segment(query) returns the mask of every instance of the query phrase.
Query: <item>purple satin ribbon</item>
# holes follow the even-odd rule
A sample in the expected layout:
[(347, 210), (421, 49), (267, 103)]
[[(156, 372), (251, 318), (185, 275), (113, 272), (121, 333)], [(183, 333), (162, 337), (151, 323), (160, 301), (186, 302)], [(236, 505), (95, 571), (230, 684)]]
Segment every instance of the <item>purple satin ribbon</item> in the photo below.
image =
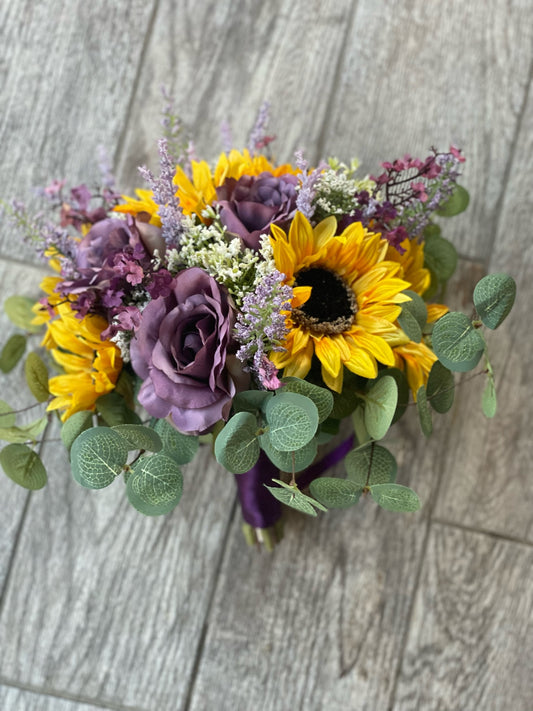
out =
[[(280, 519), (282, 510), (280, 502), (274, 498), (264, 484), (270, 485), (273, 478), (279, 478), (279, 470), (274, 466), (262, 450), (256, 465), (246, 473), (235, 476), (242, 513), (245, 522), (256, 528), (268, 528), (272, 526)], [(299, 474), (297, 481), (299, 489), (304, 489), (315, 479), (319, 477), (344, 458), (354, 445), (354, 435), (352, 435), (318, 461)]]

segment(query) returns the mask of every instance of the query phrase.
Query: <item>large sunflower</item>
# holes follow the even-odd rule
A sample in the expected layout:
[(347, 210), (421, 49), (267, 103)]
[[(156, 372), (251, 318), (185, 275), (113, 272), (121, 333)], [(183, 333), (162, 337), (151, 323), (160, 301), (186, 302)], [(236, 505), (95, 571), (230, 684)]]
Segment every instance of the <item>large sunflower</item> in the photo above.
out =
[(304, 378), (310, 370), (313, 354), (320, 360), (323, 381), (332, 391), (341, 392), (344, 367), (363, 377), (376, 378), (379, 362), (389, 367), (395, 364), (394, 352), (383, 336), (396, 330), (394, 323), (401, 311), (401, 304), (410, 298), (401, 292), (411, 287), (410, 283), (402, 278), (403, 272), (400, 264), (386, 259), (388, 244), (380, 235), (367, 231), (360, 222), (352, 224), (339, 235), (335, 235), (337, 224), (335, 217), (328, 217), (313, 228), (301, 213), (296, 213), (288, 234), (272, 225), (271, 243), (277, 269), (286, 275), (285, 282), (294, 288), (294, 296), (286, 324), (289, 330), (282, 352), (273, 352), (270, 356), (276, 367), (284, 370), (284, 375)]

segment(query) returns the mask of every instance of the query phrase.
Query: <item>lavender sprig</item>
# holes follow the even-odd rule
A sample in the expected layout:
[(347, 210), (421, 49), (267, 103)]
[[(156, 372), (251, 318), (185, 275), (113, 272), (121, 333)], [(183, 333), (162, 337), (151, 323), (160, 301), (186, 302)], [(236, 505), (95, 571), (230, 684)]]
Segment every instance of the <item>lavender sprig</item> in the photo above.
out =
[(241, 310), (237, 318), (235, 333), (237, 340), (242, 344), (236, 355), (242, 361), (245, 372), (252, 372), (260, 386), (269, 389), (277, 387), (277, 370), (268, 357), (268, 352), (284, 350), (281, 344), (287, 336), (286, 313), (290, 308), (292, 289), (283, 283), (285, 275), (274, 269), (259, 282), (254, 291), (245, 296)]
[(173, 181), (175, 169), (173, 161), (169, 153), (167, 140), (163, 138), (158, 141), (158, 148), (160, 159), (160, 175), (157, 179), (150, 170), (144, 166), (137, 169), (152, 190), (155, 202), (159, 205), (158, 211), (162, 224), (162, 234), (168, 247), (173, 249), (178, 246), (180, 237), (184, 230), (182, 219), (183, 215), (179, 202), (175, 194), (175, 187)]
[(300, 171), (300, 182), (299, 190), (296, 202), (297, 210), (304, 214), (307, 219), (311, 220), (315, 211), (315, 205), (313, 204), (316, 194), (316, 184), (325, 165), (321, 164), (314, 170), (308, 171), (308, 162), (303, 156), (303, 152), (299, 150), (295, 152), (296, 164)]
[(266, 136), (266, 127), (267, 127), (270, 115), (270, 102), (264, 101), (259, 110), (256, 120), (249, 137), (248, 146), (250, 153), (254, 154), (266, 146), (273, 138)]

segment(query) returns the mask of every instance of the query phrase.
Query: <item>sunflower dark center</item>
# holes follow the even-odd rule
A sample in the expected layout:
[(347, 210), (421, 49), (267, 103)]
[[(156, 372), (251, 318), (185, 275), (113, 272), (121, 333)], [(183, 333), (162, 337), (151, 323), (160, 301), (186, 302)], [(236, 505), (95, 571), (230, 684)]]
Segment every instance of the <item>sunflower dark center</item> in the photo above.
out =
[(347, 329), (352, 324), (357, 308), (356, 298), (353, 292), (339, 275), (327, 269), (318, 267), (299, 271), (295, 279), (295, 286), (312, 286), (311, 297), (300, 307), (292, 311), (294, 322), (318, 333), (330, 334), (339, 333)]

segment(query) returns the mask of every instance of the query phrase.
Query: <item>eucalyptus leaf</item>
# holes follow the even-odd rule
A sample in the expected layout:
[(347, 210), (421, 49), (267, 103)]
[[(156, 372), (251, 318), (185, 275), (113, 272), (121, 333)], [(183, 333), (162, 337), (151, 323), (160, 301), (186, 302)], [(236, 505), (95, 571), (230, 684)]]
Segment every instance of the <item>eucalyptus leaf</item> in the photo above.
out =
[(363, 391), (365, 386), (366, 380), (344, 368), (343, 385), (341, 393), (332, 392), (333, 400), (333, 407), (329, 417), (337, 420), (341, 420), (351, 415), (355, 410), (361, 401), (359, 396), (359, 392)]
[(294, 464), (294, 472), (296, 473), (304, 470), (313, 462), (316, 457), (318, 448), (318, 443), (316, 438), (314, 438), (300, 449), (293, 452), (279, 451), (272, 446), (268, 433), (260, 436), (259, 440), (262, 448), (265, 452), (270, 460), (280, 471), (292, 473)]
[(378, 440), (383, 438), (389, 429), (395, 414), (398, 398), (398, 388), (395, 378), (389, 375), (386, 375), (374, 381), (364, 398), (365, 402), (364, 413), (364, 423), (369, 434), (373, 439)]
[(159, 452), (163, 446), (161, 439), (154, 429), (141, 425), (127, 424), (122, 425), (117, 425), (111, 428), (123, 437), (128, 443), (130, 450), (146, 450), (152, 452)]
[(412, 341), (419, 343), (422, 338), (422, 329), (414, 315), (408, 310), (403, 307), (402, 312), (398, 318), (398, 323), (408, 338)]
[(485, 346), (483, 338), (474, 327), (469, 318), (464, 314), (457, 312), (449, 312), (436, 322), (432, 334), (432, 346), (435, 353), (443, 365), (452, 371), (459, 372), (465, 372), (473, 369), (479, 361), (483, 353)]
[(330, 477), (319, 477), (311, 482), (310, 487), (310, 493), (320, 502), (328, 508), (346, 508), (350, 507), (358, 502), (360, 498), (363, 488), (355, 482), (350, 480)]
[(275, 498), (286, 505), (299, 511), (315, 517), (317, 516), (316, 508), (325, 511), (325, 507), (314, 499), (305, 495), (295, 487), (291, 487), (282, 482), (278, 482), (281, 486), (273, 487), (265, 485)]
[(125, 399), (114, 390), (98, 398), (95, 404), (96, 410), (106, 424), (110, 427), (122, 424), (141, 424), (141, 421), (137, 414), (127, 406)]
[(181, 499), (183, 488), (183, 477), (180, 469), (175, 460), (162, 452), (149, 456), (141, 457), (133, 466), (127, 481), (126, 490), (129, 501), (135, 509), (148, 516), (163, 515), (172, 511)]
[(451, 217), (459, 214), (468, 208), (469, 201), (469, 192), (462, 186), (456, 183), (453, 193), (447, 201), (436, 210), (436, 214), (442, 217)]
[(443, 413), (447, 412), (452, 407), (454, 399), (454, 391), (455, 383), (453, 374), (438, 360), (433, 365), (430, 371), (426, 388), (428, 401), (431, 406), (436, 412)]
[(495, 416), (497, 408), (497, 400), (494, 379), (493, 377), (489, 372), (482, 395), (482, 411), (487, 418), (491, 418)]
[(431, 413), (427, 399), (426, 389), (423, 384), (418, 390), (416, 400), (418, 414), (421, 427), (423, 433), (427, 438), (431, 435), (433, 427)]
[(71, 466), (73, 477), (78, 483), (87, 488), (94, 489), (104, 488), (112, 483), (125, 466), (128, 454), (128, 445), (124, 438), (112, 429), (105, 427), (95, 427), (82, 432), (73, 443), (71, 449)]
[(260, 453), (260, 447), (257, 432), (257, 418), (249, 412), (239, 412), (228, 421), (215, 440), (214, 453), (218, 462), (233, 474), (241, 474), (250, 470), (256, 463)]
[(273, 447), (279, 451), (295, 451), (307, 444), (314, 436), (317, 430), (319, 419), (317, 407), (312, 400), (301, 394), (290, 392), (281, 392), (268, 401), (264, 410), (266, 420), (268, 424), (268, 434)]
[(45, 468), (38, 454), (34, 451), (24, 444), (10, 444), (0, 452), (0, 463), (6, 475), (16, 483), (25, 488), (31, 490), (38, 490), (45, 486), (47, 480), (47, 476)]
[(153, 427), (161, 439), (163, 446), (163, 453), (172, 458), (177, 464), (182, 465), (189, 463), (193, 460), (198, 450), (199, 444), (199, 437), (194, 435), (187, 435), (180, 432), (166, 420), (158, 420)]
[(424, 244), (424, 264), (435, 276), (438, 281), (443, 282), (447, 281), (453, 274), (457, 266), (458, 257), (457, 252), (453, 244), (444, 238), (435, 234), (431, 234), (426, 237)]
[(50, 393), (48, 387), (48, 370), (42, 359), (34, 350), (27, 355), (24, 367), (26, 382), (31, 392), (38, 402), (44, 402), (49, 399)]
[(11, 406), (6, 402), (0, 399), (0, 428), (8, 428), (14, 425), (16, 420), (16, 414)]
[(427, 322), (427, 307), (423, 299), (415, 292), (411, 290), (406, 290), (402, 293), (410, 297), (411, 300), (402, 304), (402, 314), (406, 312), (410, 313), (415, 319), (421, 330), (423, 330)]
[(35, 302), (31, 299), (24, 296), (14, 295), (7, 298), (4, 303), (4, 309), (6, 314), (13, 324), (26, 331), (32, 333), (37, 333), (42, 329), (42, 325), (35, 325), (32, 322), (35, 317), (35, 313), (31, 310)]
[(60, 435), (64, 445), (69, 450), (77, 437), (84, 431), (92, 427), (93, 411), (78, 411), (69, 417), (62, 426)]
[(388, 376), (393, 377), (396, 382), (398, 393), (398, 400), (395, 412), (391, 424), (395, 423), (402, 417), (406, 410), (410, 399), (410, 391), (407, 379), (404, 372), (397, 368), (384, 368), (378, 374), (377, 379)]
[(314, 402), (318, 412), (319, 424), (325, 421), (330, 414), (333, 408), (333, 397), (332, 392), (328, 389), (320, 387), (301, 379), (293, 377), (287, 377), (282, 379), (283, 387), (282, 393), (291, 392), (298, 393), (307, 397)]
[(397, 471), (397, 464), (395, 458), (389, 450), (382, 446), (371, 442), (370, 446), (355, 449), (348, 453), (344, 461), (348, 479), (352, 481), (361, 487), (370, 486), (378, 484), (395, 482)]
[(23, 334), (14, 334), (8, 339), (3, 348), (0, 355), (0, 370), (5, 373), (9, 373), (15, 367), (22, 357), (25, 351), (27, 339)]
[(370, 493), (375, 502), (382, 508), (390, 511), (401, 512), (414, 512), (420, 508), (420, 501), (418, 495), (410, 488), (394, 483), (387, 484), (378, 484), (370, 487)]
[(252, 413), (254, 413), (261, 409), (265, 403), (269, 398), (273, 397), (273, 393), (271, 391), (250, 390), (246, 391), (242, 391), (235, 396), (232, 403), (235, 412), (246, 411)]
[(513, 278), (506, 274), (500, 273), (485, 275), (476, 285), (473, 295), (474, 304), (481, 320), (484, 325), (491, 329), (496, 329), (504, 320), (511, 310), (515, 300), (516, 294), (516, 284)]

